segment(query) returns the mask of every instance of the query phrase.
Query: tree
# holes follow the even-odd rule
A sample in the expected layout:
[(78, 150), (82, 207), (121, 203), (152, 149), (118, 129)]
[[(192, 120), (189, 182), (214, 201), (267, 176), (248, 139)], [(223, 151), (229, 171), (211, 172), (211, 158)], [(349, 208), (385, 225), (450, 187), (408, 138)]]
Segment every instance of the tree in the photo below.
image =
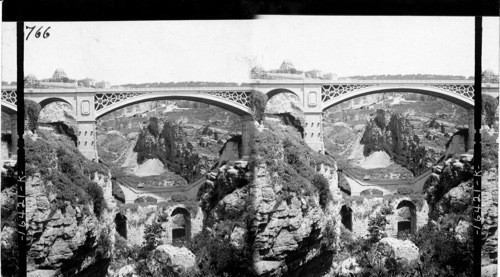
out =
[(368, 239), (370, 242), (375, 243), (379, 241), (388, 235), (385, 232), (386, 225), (388, 224), (388, 220), (387, 220), (386, 216), (392, 213), (390, 207), (386, 206), (387, 207), (382, 207), (381, 211), (374, 217), (370, 218), (368, 225), (369, 238)]
[(498, 83), (499, 79), (499, 76), (496, 74), (490, 69), (487, 69), (483, 71), (481, 75), (482, 82), (489, 83)]
[(482, 112), (485, 116), (485, 123), (486, 125), (490, 125), (494, 123), (496, 113), (498, 104), (498, 100), (491, 96), (487, 94), (483, 94), (485, 95), (482, 95)]
[(148, 128), (148, 130), (156, 139), (160, 133), (160, 129), (158, 121), (158, 118), (154, 117), (151, 117), (150, 120), (150, 122), (147, 128)]
[(31, 100), (25, 100), (25, 121), (27, 121), (27, 125), (28, 126), (24, 127), (33, 132), (37, 129), (38, 125), (39, 113), (40, 115), (41, 108), (40, 104), (37, 103)]
[(251, 95), (251, 104), (254, 111), (255, 121), (256, 119), (259, 123), (262, 121), (264, 114), (266, 104), (268, 100), (268, 99), (267, 95), (259, 91), (254, 91)]

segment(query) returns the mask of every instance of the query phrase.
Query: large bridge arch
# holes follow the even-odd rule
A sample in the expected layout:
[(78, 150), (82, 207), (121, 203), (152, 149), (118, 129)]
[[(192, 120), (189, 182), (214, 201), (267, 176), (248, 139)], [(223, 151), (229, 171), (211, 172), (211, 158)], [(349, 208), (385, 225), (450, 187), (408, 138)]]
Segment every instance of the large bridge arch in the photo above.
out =
[(106, 94), (100, 94), (96, 95), (95, 103), (96, 113), (96, 120), (103, 116), (119, 109), (136, 104), (153, 101), (164, 100), (186, 100), (208, 104), (219, 107), (223, 109), (231, 112), (240, 116), (253, 116), (253, 111), (250, 106), (250, 92), (238, 92), (239, 95), (233, 99), (226, 99), (218, 96), (205, 93), (179, 92), (168, 92), (164, 93), (158, 92), (150, 93), (139, 95), (118, 101), (105, 99), (105, 100), (100, 99)]
[(323, 105), (322, 109), (324, 111), (333, 106), (352, 99), (372, 94), (397, 92), (402, 93), (411, 93), (427, 95), (447, 100), (464, 108), (469, 110), (474, 108), (474, 99), (468, 96), (473, 96), (473, 90), (472, 86), (465, 86), (461, 92), (455, 92), (438, 87), (432, 86), (369, 86), (355, 90), (350, 91), (342, 90), (336, 91), (329, 86), (323, 86), (322, 93)]

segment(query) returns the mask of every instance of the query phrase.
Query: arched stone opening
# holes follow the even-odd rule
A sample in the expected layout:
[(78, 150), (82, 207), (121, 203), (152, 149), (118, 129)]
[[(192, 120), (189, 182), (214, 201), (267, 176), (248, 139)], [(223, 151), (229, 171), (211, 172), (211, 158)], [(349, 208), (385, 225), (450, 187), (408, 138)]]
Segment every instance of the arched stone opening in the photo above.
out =
[(76, 112), (73, 106), (67, 102), (61, 99), (57, 98), (50, 98), (44, 100), (40, 102), (41, 108), (38, 121), (40, 126), (45, 126), (53, 128), (57, 133), (66, 135), (70, 137), (73, 142), (77, 145), (77, 133), (78, 129), (76, 119)]
[(407, 200), (403, 200), (398, 204), (397, 209), (397, 230), (398, 236), (404, 236), (405, 233), (416, 234), (417, 228), (417, 221), (416, 208), (413, 202)]
[(172, 238), (172, 242), (179, 240), (189, 241), (191, 237), (191, 220), (189, 211), (183, 207), (176, 207), (171, 214), (171, 218), (170, 223), (171, 221)]
[(40, 106), (42, 110), (47, 106), (52, 104), (53, 103), (64, 103), (69, 106), (69, 109), (74, 111), (75, 110), (73, 106), (70, 102), (69, 102), (63, 98), (55, 97), (48, 97), (50, 98), (46, 98), (39, 102)]
[(127, 220), (126, 216), (120, 213), (117, 213), (115, 217), (115, 222), (116, 230), (120, 236), (121, 236), (125, 239), (127, 239)]
[(265, 109), (265, 115), (280, 114), (289, 113), (295, 117), (303, 114), (302, 109), (301, 100), (298, 95), (294, 92), (290, 90), (286, 89), (275, 89), (270, 91), (266, 94), (268, 98)]
[(340, 211), (341, 218), (341, 222), (346, 228), (352, 232), (352, 209), (346, 205), (343, 205)]

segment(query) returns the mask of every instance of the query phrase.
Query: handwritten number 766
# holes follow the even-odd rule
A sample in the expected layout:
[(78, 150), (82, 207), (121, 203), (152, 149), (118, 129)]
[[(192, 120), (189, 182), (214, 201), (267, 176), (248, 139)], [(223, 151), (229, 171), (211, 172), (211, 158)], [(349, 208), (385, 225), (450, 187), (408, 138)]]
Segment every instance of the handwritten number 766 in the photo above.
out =
[[(42, 26), (34, 33), (35, 38), (39, 38), (41, 35), (44, 39), (49, 37), (50, 35), (51, 34), (47, 31), (52, 27), (47, 27), (43, 33), (43, 36), (41, 32), (41, 31), (43, 28), (43, 26)], [(37, 26), (26, 26), (26, 29), (30, 29), (30, 30), (26, 38), (27, 41), (28, 39), (33, 31), (34, 31)]]

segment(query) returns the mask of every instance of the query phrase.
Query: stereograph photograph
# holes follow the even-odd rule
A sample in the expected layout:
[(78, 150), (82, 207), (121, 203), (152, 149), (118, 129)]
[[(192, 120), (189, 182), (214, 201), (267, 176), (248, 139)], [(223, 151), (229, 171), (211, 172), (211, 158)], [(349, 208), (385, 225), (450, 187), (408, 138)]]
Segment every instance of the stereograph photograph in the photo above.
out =
[[(68, 276), (118, 277), (133, 276), (371, 276), (473, 276), (473, 212), (474, 162), (481, 159), (481, 276), (497, 276), (499, 44), (499, 17), (482, 18), (482, 42), (481, 107), (475, 104), (475, 17), (362, 16), (259, 16), (251, 20), (199, 21), (24, 22), (24, 114), (18, 114), (17, 97), (16, 23), (3, 22), (1, 43), (2, 115), (1, 275), (9, 277), (19, 273), (17, 216), (18, 117), (24, 117), (26, 261), (28, 277)], [(481, 128), (481, 153), (474, 153), (474, 133)]]

